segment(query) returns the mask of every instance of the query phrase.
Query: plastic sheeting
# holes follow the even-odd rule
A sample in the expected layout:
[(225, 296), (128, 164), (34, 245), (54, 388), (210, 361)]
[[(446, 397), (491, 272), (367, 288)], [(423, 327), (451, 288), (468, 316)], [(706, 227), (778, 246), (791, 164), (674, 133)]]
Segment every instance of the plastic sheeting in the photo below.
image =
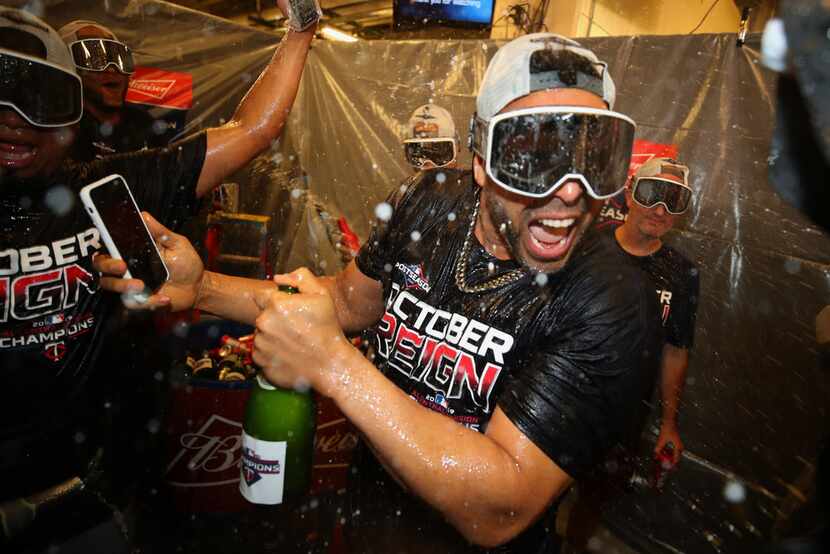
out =
[[(717, 552), (745, 551), (784, 525), (781, 514), (794, 497), (788, 486), (804, 487), (820, 436), (827, 434), (828, 376), (817, 369), (813, 318), (830, 300), (830, 240), (774, 194), (766, 181), (775, 96), (773, 76), (759, 65), (757, 36), (739, 49), (732, 34), (662, 37), (612, 37), (582, 41), (607, 60), (618, 87), (618, 109), (639, 122), (638, 138), (678, 146), (680, 158), (691, 167), (697, 200), (669, 240), (701, 268), (701, 288), (697, 332), (681, 414), (682, 437), (692, 457), (683, 461), (663, 495), (646, 492), (619, 497), (608, 514), (609, 523), (648, 551)], [(386, 41), (347, 43), (314, 42), (299, 94), (283, 138), (250, 172), (239, 175), (243, 211), (274, 215), (280, 248), (278, 270), (305, 264), (327, 273), (337, 266), (326, 219), (343, 213), (361, 237), (367, 235), (375, 207), (408, 173), (400, 144), (403, 126), (414, 108), (430, 100), (452, 111), (463, 144), (477, 86), (498, 44), (490, 41)], [(80, 16), (108, 24), (137, 51), (140, 64), (193, 74), (195, 104), (189, 114), (188, 130), (218, 123), (231, 116), (234, 106), (270, 56), (276, 37), (159, 2), (114, 0), (97, 4), (74, 0), (50, 5), (43, 16), (56, 26)], [(731, 504), (723, 490), (731, 479), (746, 493), (745, 501)], [(469, 153), (461, 153), (460, 166), (470, 165)]]

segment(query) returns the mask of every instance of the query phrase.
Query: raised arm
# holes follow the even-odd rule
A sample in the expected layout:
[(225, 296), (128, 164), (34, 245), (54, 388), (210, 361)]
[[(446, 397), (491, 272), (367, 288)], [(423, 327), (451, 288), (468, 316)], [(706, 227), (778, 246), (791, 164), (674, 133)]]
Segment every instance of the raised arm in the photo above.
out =
[[(268, 65), (242, 100), (232, 118), (222, 126), (207, 130), (207, 152), (196, 190), (197, 196), (202, 196), (222, 182), (225, 177), (243, 167), (257, 155), (267, 149), (281, 133), (295, 99), (306, 58), (316, 28), (316, 24), (301, 32), (288, 30)], [(287, 0), (280, 0), (279, 4), (284, 13)]]

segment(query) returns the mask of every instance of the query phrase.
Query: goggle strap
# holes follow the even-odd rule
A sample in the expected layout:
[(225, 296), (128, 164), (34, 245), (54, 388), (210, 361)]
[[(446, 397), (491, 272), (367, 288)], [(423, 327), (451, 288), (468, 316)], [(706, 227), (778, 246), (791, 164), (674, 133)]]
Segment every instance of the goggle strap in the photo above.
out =
[[(691, 205), (691, 196), (693, 192), (690, 187), (668, 179), (653, 177), (643, 177), (635, 179), (635, 183), (631, 190), (632, 199), (640, 206), (647, 209), (652, 209), (661, 204), (663, 205), (667, 212), (673, 215), (679, 215), (685, 213)], [(686, 205), (683, 209), (678, 211), (672, 210), (664, 200), (658, 200), (650, 205), (645, 204), (637, 198), (637, 190), (640, 180), (654, 180), (668, 183), (684, 189), (688, 190), (690, 194), (689, 198), (686, 203)]]
[[(552, 194), (568, 180), (576, 179), (583, 183), (585, 191), (593, 198), (597, 200), (606, 200), (616, 195), (625, 188), (625, 181), (612, 193), (601, 195), (597, 194), (584, 175), (577, 173), (566, 174), (543, 193), (532, 193), (508, 186), (497, 179), (492, 169), (492, 137), (495, 124), (505, 119), (536, 113), (542, 114), (559, 113), (578, 113), (592, 115), (603, 115), (620, 119), (629, 122), (636, 130), (636, 123), (628, 117), (620, 113), (609, 110), (602, 110), (594, 108), (577, 108), (568, 106), (558, 109), (543, 108), (537, 109), (530, 108), (498, 115), (487, 121), (481, 120), (475, 113), (471, 124), (471, 136), (472, 150), (485, 160), (485, 171), (492, 180), (504, 189), (519, 195), (532, 198), (543, 198)], [(485, 150), (480, 146), (485, 143)]]
[(687, 184), (677, 182), (672, 180), (659, 177), (652, 176), (650, 177), (632, 177), (633, 182), (632, 191), (634, 191), (641, 180), (648, 180), (665, 182), (685, 189), (693, 194), (694, 191)]
[(653, 209), (662, 204), (664, 208), (669, 214), (674, 215), (680, 215), (686, 212), (690, 205), (690, 201), (687, 205), (683, 210), (679, 211), (672, 211), (669, 207), (664, 201), (660, 200), (649, 206), (641, 202), (636, 198), (632, 196), (632, 198), (637, 204), (646, 209)]
[(476, 112), (474, 113), (470, 121), (470, 126), (468, 138), (468, 148), (473, 152), (477, 154), (482, 158), (486, 158), (486, 154), (482, 145), (483, 145), (486, 140), (488, 129), (488, 122), (478, 117)]
[(539, 198), (543, 198), (553, 194), (566, 182), (574, 179), (580, 181), (588, 195), (597, 200), (606, 200), (615, 196), (624, 189), (624, 185), (619, 187), (618, 189), (611, 193), (603, 195), (598, 195), (583, 174), (575, 173), (570, 173), (563, 176), (552, 186), (543, 193), (530, 193), (504, 184), (496, 178), (492, 171), (490, 163), (485, 163), (487, 175), (496, 183), (504, 189), (524, 197)]

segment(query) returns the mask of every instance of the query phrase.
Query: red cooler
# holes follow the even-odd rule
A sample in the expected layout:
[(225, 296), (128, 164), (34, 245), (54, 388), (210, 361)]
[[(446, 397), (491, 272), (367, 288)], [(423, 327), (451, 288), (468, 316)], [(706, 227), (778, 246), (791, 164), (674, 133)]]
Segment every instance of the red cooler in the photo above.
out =
[(220, 381), (194, 378), (186, 385), (173, 389), (167, 428), (167, 462), (165, 470), (165, 481), (171, 490), (176, 509), (185, 512), (232, 512), (247, 509), (249, 505), (239, 492), (241, 449), (241, 434), (245, 405), (250, 394), (252, 381)]

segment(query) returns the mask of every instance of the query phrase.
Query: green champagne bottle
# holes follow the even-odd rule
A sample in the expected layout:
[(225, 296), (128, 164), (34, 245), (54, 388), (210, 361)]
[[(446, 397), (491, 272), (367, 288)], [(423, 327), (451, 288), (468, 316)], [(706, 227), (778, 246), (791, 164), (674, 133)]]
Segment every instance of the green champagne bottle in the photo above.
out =
[(241, 466), (240, 493), (249, 501), (257, 504), (274, 505), (298, 498), (307, 492), (311, 477), (314, 435), (316, 430), (316, 407), (311, 389), (303, 392), (276, 387), (267, 382), (262, 375), (258, 374), (250, 397), (246, 405), (242, 438), (243, 456)]

